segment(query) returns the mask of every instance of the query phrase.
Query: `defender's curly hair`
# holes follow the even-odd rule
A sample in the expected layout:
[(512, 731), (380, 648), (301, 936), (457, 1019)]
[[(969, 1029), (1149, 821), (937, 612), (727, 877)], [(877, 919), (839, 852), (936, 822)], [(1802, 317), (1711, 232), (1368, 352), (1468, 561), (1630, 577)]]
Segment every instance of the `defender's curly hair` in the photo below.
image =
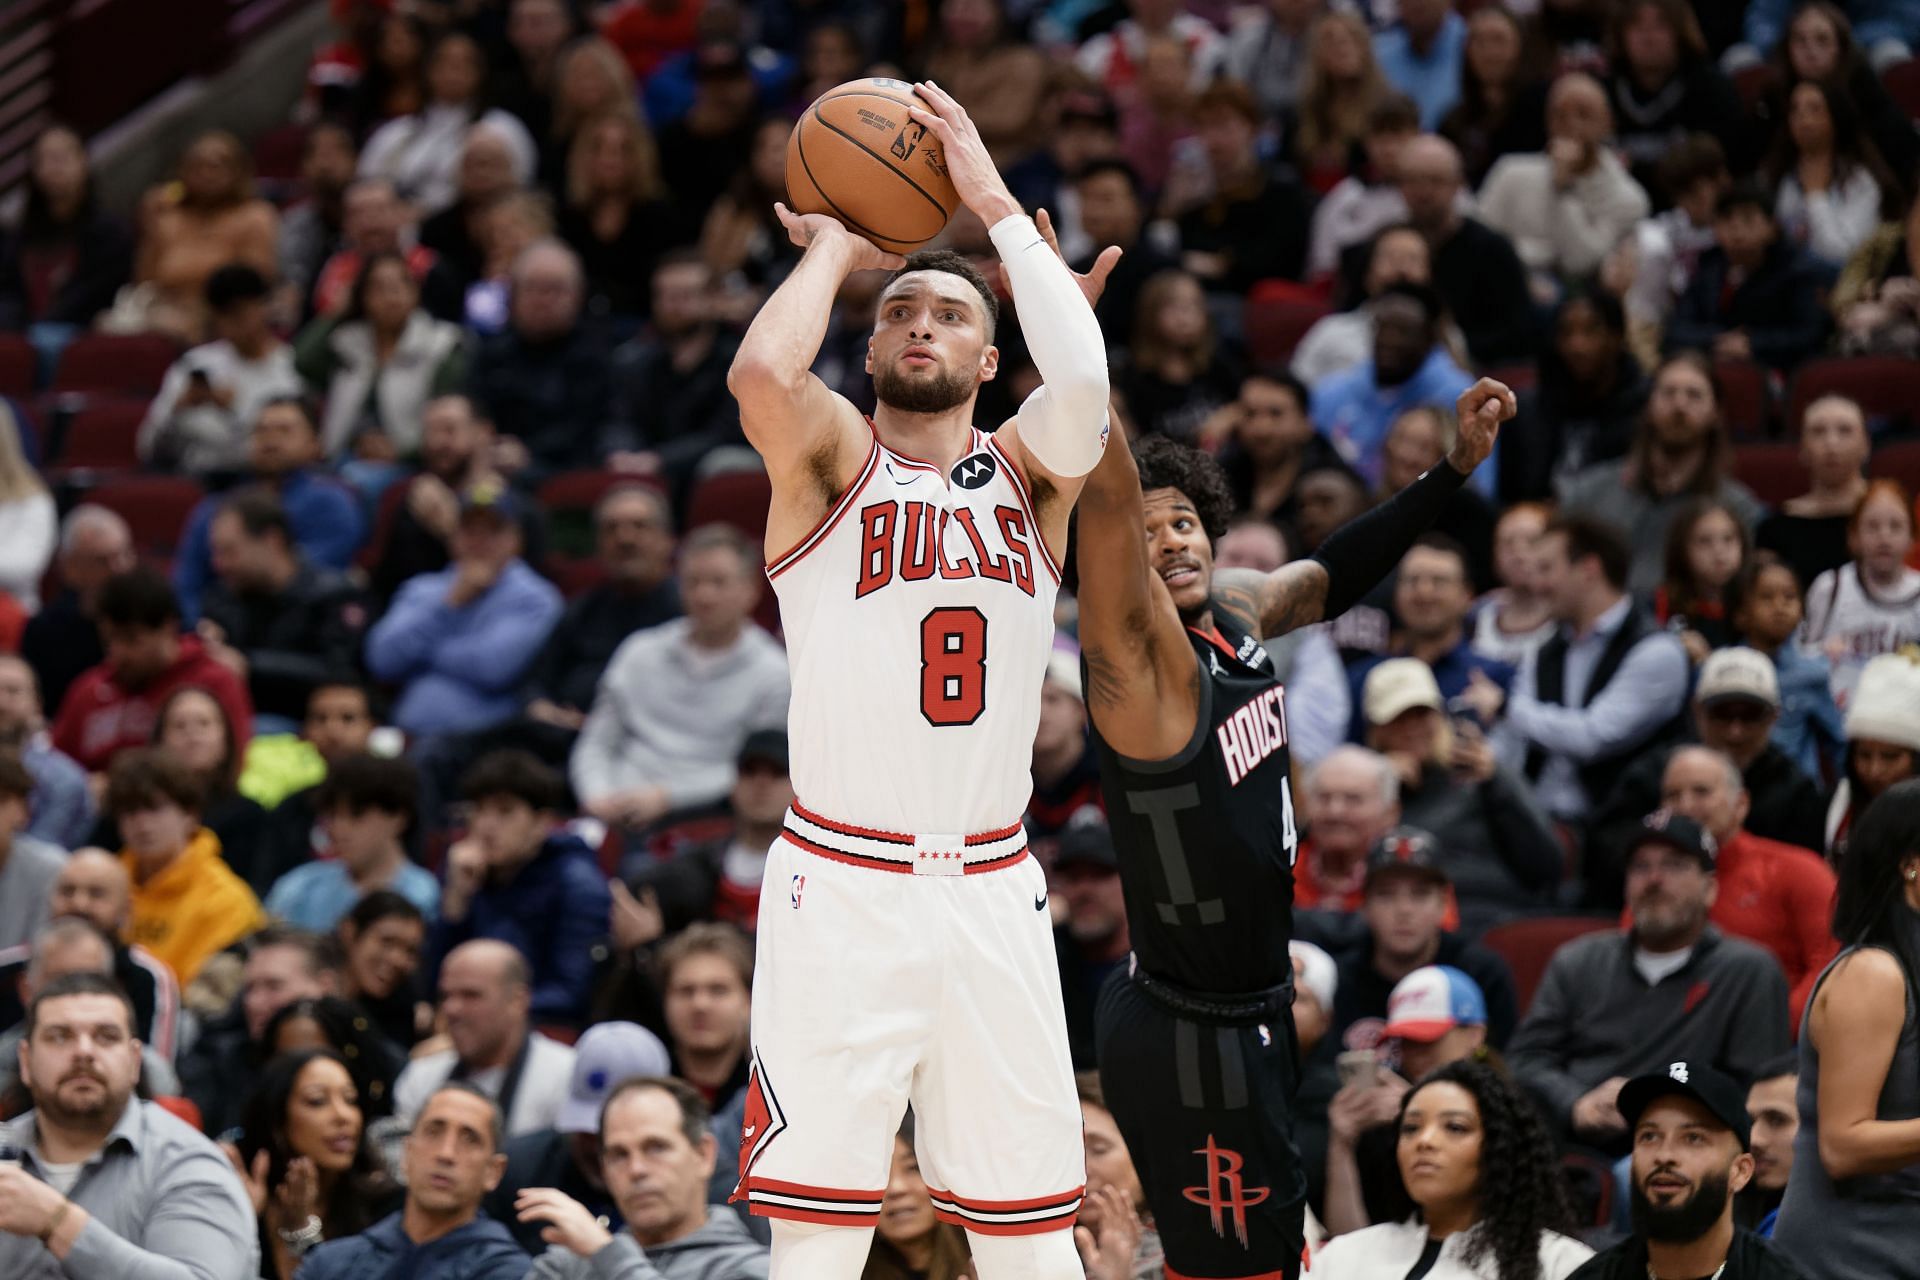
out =
[(1504, 1071), (1486, 1062), (1469, 1059), (1439, 1067), (1419, 1080), (1402, 1100), (1401, 1122), (1409, 1102), (1424, 1088), (1435, 1083), (1452, 1083), (1474, 1096), (1480, 1113), (1482, 1132), (1478, 1194), (1481, 1218), (1467, 1233), (1461, 1263), (1470, 1270), (1491, 1258), (1498, 1280), (1541, 1280), (1540, 1248), (1543, 1231), (1567, 1231), (1573, 1219), (1554, 1143), (1532, 1101)]
[(1212, 457), (1197, 449), (1158, 435), (1146, 435), (1138, 440), (1134, 448), (1143, 493), (1164, 488), (1177, 489), (1191, 501), (1210, 540), (1217, 541), (1227, 530), (1236, 505), (1224, 471)]

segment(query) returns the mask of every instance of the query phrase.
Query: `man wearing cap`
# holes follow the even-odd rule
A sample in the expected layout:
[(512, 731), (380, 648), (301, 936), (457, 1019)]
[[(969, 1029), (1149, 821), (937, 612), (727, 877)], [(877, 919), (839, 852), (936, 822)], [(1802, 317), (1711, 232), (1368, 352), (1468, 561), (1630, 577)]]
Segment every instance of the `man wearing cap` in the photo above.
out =
[(508, 1228), (527, 1252), (538, 1255), (545, 1247), (539, 1235), (543, 1222), (521, 1222), (513, 1206), (522, 1190), (532, 1187), (553, 1188), (585, 1206), (591, 1214), (606, 1218), (611, 1229), (618, 1231), (622, 1221), (619, 1207), (608, 1190), (602, 1170), (599, 1132), (602, 1106), (618, 1085), (635, 1077), (668, 1075), (670, 1068), (667, 1047), (649, 1030), (630, 1022), (602, 1022), (586, 1030), (574, 1046), (575, 1055), (568, 1091), (552, 1127), (508, 1139), (503, 1149), (507, 1161), (505, 1174), (483, 1204), (484, 1211)]
[(1023, 821), (1037, 857), (1046, 865), (1053, 841), (1081, 810), (1091, 807), (1104, 813), (1104, 802), (1099, 783), (1098, 763), (1087, 732), (1088, 720), (1076, 649), (1057, 640), (1042, 683), (1040, 716), (1035, 735), (1032, 760), (1033, 792)]
[(386, 615), (368, 631), (364, 660), (372, 676), (402, 686), (391, 719), (411, 736), (473, 732), (499, 724), (520, 710), (519, 683), (550, 634), (563, 608), (559, 592), (520, 558), (519, 501), (502, 482), (487, 479), (464, 493), (448, 568), (414, 577), (402, 587)]
[(1071, 1053), (1076, 1071), (1095, 1067), (1094, 1012), (1098, 995), (1109, 977), (1128, 959), (1130, 935), (1117, 853), (1106, 818), (1100, 810), (1089, 808), (1076, 815), (1059, 835), (1050, 880), (1065, 905), (1064, 919), (1054, 932)]
[(1573, 1272), (1572, 1280), (1798, 1280), (1800, 1273), (1765, 1243), (1734, 1225), (1734, 1195), (1752, 1180), (1755, 1164), (1749, 1150), (1750, 1128), (1743, 1091), (1732, 1079), (1703, 1061), (1681, 1058), (1622, 1083), (1617, 1106), (1632, 1135), (1631, 1192), (1634, 1234)]
[(1529, 1088), (1562, 1131), (1589, 1145), (1621, 1155), (1630, 1132), (1617, 1102), (1624, 1081), (1682, 1056), (1744, 1079), (1788, 1047), (1787, 985), (1773, 956), (1750, 942), (1725, 936), (1708, 922), (1714, 894), (1716, 842), (1694, 820), (1664, 809), (1648, 816), (1629, 858), (1626, 882), (1632, 924), (1626, 929), (1590, 933), (1556, 951), (1507, 1054), (1514, 1076)]
[[(1780, 713), (1781, 698), (1774, 664), (1765, 655), (1744, 646), (1715, 650), (1700, 667), (1691, 710), (1700, 742), (1731, 757), (1739, 769), (1750, 806), (1742, 825), (1756, 837), (1809, 849), (1823, 848), (1822, 829), (1825, 803), (1819, 787), (1770, 738)], [(1625, 771), (1597, 811), (1587, 845), (1588, 900), (1598, 905), (1618, 906), (1626, 846), (1636, 837), (1642, 816), (1662, 804), (1663, 776), (1670, 754), (1658, 750), (1646, 752)]]

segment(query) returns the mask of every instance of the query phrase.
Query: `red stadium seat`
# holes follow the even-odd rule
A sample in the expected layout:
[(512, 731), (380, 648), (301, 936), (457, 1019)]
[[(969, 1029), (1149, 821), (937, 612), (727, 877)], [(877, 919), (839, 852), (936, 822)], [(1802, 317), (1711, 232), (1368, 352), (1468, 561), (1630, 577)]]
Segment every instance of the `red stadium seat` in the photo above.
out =
[(1746, 113), (1750, 116), (1755, 113), (1777, 81), (1774, 68), (1766, 62), (1743, 67), (1732, 75), (1732, 83), (1741, 100)]
[(591, 516), (593, 509), (608, 492), (623, 485), (637, 485), (664, 492), (663, 482), (653, 476), (604, 470), (580, 470), (560, 473), (542, 482), (535, 499), (547, 518), (547, 533), (555, 559), (583, 559), (593, 555), (595, 539)]
[(1245, 307), (1243, 321), (1247, 346), (1257, 367), (1280, 369), (1285, 368), (1298, 344), (1311, 327), (1332, 310), (1325, 301), (1300, 297), (1249, 299)]
[(1882, 82), (1889, 95), (1910, 119), (1920, 120), (1920, 60), (1911, 58), (1888, 67), (1882, 74)]
[(1714, 362), (1713, 373), (1720, 390), (1723, 415), (1734, 438), (1759, 439), (1771, 435), (1772, 395), (1766, 368), (1754, 362), (1723, 360)]
[(1788, 499), (1807, 492), (1810, 482), (1797, 444), (1789, 442), (1749, 442), (1735, 445), (1732, 457), (1732, 475), (1753, 492), (1758, 499), (1769, 507), (1777, 507)]
[(252, 154), (256, 179), (290, 181), (299, 178), (308, 129), (301, 124), (286, 124), (270, 130), (254, 139)]
[(770, 483), (765, 473), (757, 470), (735, 470), (718, 472), (698, 482), (689, 497), (685, 525), (688, 531), (707, 524), (720, 523), (732, 526), (759, 544), (764, 539), (771, 492)]
[(570, 600), (604, 582), (606, 575), (605, 569), (597, 559), (554, 555), (545, 558), (540, 571)]
[(51, 391), (113, 393), (150, 397), (157, 392), (166, 371), (181, 352), (172, 340), (159, 334), (84, 334), (74, 339), (60, 356)]
[(171, 558), (190, 513), (205, 495), (197, 482), (181, 476), (125, 476), (111, 481), (91, 491), (87, 500), (117, 512), (128, 522), (137, 552), (152, 558)]
[(138, 470), (137, 436), (148, 409), (147, 401), (132, 399), (113, 399), (92, 402), (79, 410), (68, 424), (59, 457), (51, 460), (62, 468), (110, 471)]
[(36, 378), (37, 355), (33, 347), (19, 334), (0, 333), (0, 395), (23, 400), (32, 394)]
[(1840, 394), (1859, 402), (1876, 435), (1920, 426), (1920, 362), (1896, 356), (1856, 356), (1813, 359), (1800, 367), (1794, 376), (1787, 427), (1796, 434), (1807, 406), (1822, 395)]
[(1553, 955), (1562, 945), (1586, 934), (1618, 926), (1617, 918), (1598, 916), (1542, 917), (1517, 920), (1494, 926), (1483, 935), (1482, 944), (1506, 960), (1514, 978), (1519, 1011), (1524, 1015)]
[(1875, 450), (1868, 463), (1869, 476), (1890, 478), (1899, 482), (1910, 495), (1920, 493), (1920, 440), (1901, 440), (1882, 445)]

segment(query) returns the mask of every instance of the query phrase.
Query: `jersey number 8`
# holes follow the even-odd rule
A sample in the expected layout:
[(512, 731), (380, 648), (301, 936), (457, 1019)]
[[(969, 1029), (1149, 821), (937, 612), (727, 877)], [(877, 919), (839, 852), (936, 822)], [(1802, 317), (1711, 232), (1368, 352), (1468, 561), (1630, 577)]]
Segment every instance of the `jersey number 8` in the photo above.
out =
[(984, 711), (987, 646), (987, 619), (978, 609), (970, 607), (946, 607), (930, 610), (921, 623), (921, 713), (935, 727), (965, 726), (974, 723)]

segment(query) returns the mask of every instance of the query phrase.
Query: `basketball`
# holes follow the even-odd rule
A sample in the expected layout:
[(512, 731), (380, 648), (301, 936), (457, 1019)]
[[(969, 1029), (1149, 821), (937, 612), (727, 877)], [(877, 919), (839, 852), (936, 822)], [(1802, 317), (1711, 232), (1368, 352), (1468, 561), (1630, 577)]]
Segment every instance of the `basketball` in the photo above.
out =
[(845, 83), (825, 93), (806, 109), (790, 136), (785, 172), (789, 203), (796, 213), (825, 213), (884, 250), (905, 255), (941, 232), (959, 203), (938, 139), (909, 117), (908, 106), (922, 104), (908, 83), (888, 78), (871, 78)]

